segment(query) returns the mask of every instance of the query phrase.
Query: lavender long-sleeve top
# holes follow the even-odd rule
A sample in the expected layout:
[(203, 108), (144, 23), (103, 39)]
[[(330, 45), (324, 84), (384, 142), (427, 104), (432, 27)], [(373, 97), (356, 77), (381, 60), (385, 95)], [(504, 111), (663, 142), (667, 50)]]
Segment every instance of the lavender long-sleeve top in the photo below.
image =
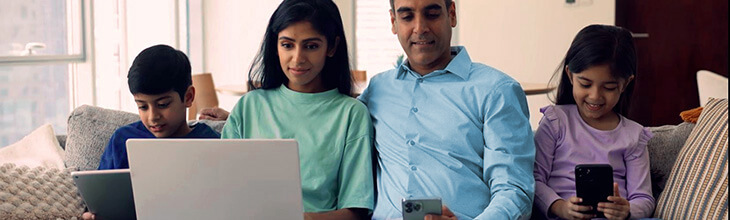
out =
[(561, 198), (566, 200), (575, 195), (575, 178), (574, 169), (576, 165), (601, 163), (610, 164), (613, 168), (613, 178), (619, 185), (620, 195), (629, 201), (631, 217), (636, 218), (650, 217), (655, 206), (655, 201), (652, 196), (650, 174), (650, 165), (647, 144), (653, 135), (649, 130), (641, 125), (622, 116), (618, 125), (614, 130), (605, 131), (596, 129), (588, 125), (580, 116), (576, 105), (558, 105), (544, 107), (540, 110), (544, 115), (535, 134), (536, 160), (534, 172), (535, 180), (535, 205), (542, 214), (549, 218), (555, 218), (553, 214), (548, 215), (550, 204)]

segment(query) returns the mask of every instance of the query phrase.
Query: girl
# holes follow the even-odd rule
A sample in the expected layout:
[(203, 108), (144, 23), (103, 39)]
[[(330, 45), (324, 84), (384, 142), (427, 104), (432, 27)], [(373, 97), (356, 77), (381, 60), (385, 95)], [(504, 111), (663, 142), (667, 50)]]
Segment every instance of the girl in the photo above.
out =
[(372, 166), (372, 123), (366, 106), (350, 96), (352, 83), (348, 59), (347, 45), (339, 10), (331, 0), (284, 0), (271, 17), (259, 52), (249, 73), (249, 87), (254, 89), (240, 99), (230, 114), (222, 131), (222, 138), (247, 138), (296, 139), (299, 145), (303, 203), (305, 218), (328, 219), (346, 219), (365, 218), (374, 205), (374, 192)]
[(650, 131), (639, 124), (624, 117), (632, 91), (633, 81), (636, 75), (636, 55), (630, 32), (620, 27), (601, 25), (590, 25), (581, 30), (574, 39), (556, 76), (561, 78), (558, 88), (555, 105), (542, 108), (543, 117), (540, 122), (535, 138), (536, 148), (536, 161), (534, 173), (536, 182), (535, 205), (542, 215), (548, 218), (579, 219), (589, 219), (596, 216), (583, 213), (593, 207), (579, 205), (581, 198), (576, 197), (575, 186), (574, 169), (577, 164), (591, 164), (600, 163), (609, 164), (613, 167), (614, 195), (608, 197), (609, 202), (599, 203), (597, 211), (602, 212), (609, 219), (645, 218), (652, 214), (655, 204), (652, 197), (649, 170), (649, 160), (646, 144), (652, 136)]

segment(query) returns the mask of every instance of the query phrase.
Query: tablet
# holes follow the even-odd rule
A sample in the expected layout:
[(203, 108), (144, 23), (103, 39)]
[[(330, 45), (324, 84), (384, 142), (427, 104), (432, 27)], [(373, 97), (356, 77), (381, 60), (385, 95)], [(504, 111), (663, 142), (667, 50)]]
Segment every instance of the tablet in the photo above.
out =
[(94, 214), (97, 219), (136, 219), (134, 201), (129, 169), (118, 169), (116, 170), (107, 170), (77, 171), (71, 173), (73, 179), (90, 212)]

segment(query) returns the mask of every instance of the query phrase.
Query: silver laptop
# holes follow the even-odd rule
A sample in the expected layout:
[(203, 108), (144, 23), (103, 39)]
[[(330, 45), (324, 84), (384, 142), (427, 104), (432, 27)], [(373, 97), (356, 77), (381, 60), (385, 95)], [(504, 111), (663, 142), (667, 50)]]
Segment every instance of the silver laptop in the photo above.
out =
[(302, 196), (299, 168), (298, 146), (296, 140), (208, 139), (131, 139), (127, 141), (128, 154), (136, 211), (138, 219), (303, 219)]
[(74, 181), (90, 212), (95, 214), (97, 219), (135, 219), (135, 210), (129, 169), (118, 169), (116, 170), (104, 170), (76, 171), (71, 173)]

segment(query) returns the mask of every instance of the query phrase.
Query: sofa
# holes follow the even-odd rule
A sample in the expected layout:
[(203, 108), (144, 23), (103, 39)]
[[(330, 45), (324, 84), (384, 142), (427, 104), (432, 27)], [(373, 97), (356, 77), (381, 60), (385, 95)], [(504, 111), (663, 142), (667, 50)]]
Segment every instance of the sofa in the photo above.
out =
[[(93, 170), (97, 168), (103, 150), (113, 131), (119, 127), (140, 120), (136, 114), (90, 106), (81, 106), (74, 110), (68, 118), (68, 130), (67, 135), (58, 135), (57, 139), (66, 152), (64, 162), (69, 169), (60, 172), (67, 172), (71, 170)], [(669, 125), (650, 128), (654, 134), (648, 145), (651, 163), (651, 173), (653, 193), (659, 203), (655, 216), (664, 219), (715, 219), (714, 216), (690, 216), (682, 215), (691, 211), (698, 211), (688, 209), (677, 211), (670, 210), (675, 206), (684, 206), (688, 204), (672, 204), (670, 203), (684, 200), (668, 198), (659, 199), (666, 191), (687, 191), (683, 189), (668, 189), (668, 186), (678, 185), (675, 180), (685, 178), (677, 175), (681, 167), (674, 166), (678, 158), (686, 163), (683, 149), (691, 135), (697, 136), (697, 124), (684, 122), (678, 125)], [(724, 102), (724, 121), (713, 121), (709, 123), (700, 116), (698, 124), (725, 125), (723, 129), (709, 128), (722, 138), (724, 133), (724, 159), (709, 161), (714, 164), (725, 164), (721, 166), (727, 167), (727, 99), (718, 101), (721, 103), (719, 112), (722, 113), (722, 102)], [(225, 122), (221, 121), (192, 121), (188, 124), (199, 123), (205, 123), (220, 132)], [(727, 190), (724, 190), (724, 205), (710, 208), (716, 209), (724, 210), (724, 219), (727, 219)], [(53, 218), (72, 219), (77, 218), (81, 215), (84, 207), (82, 203), (77, 215), (55, 216)], [(69, 197), (80, 197), (74, 188), (67, 191)], [(727, 189), (727, 168), (724, 172), (724, 183), (716, 183), (724, 185), (723, 189)], [(8, 219), (0, 211), (0, 219)], [(0, 196), (0, 203), (6, 202)], [(672, 215), (663, 213), (673, 211)], [(713, 187), (706, 185), (702, 187)], [(694, 207), (698, 209), (703, 207)], [(36, 218), (32, 216), (28, 218)]]

